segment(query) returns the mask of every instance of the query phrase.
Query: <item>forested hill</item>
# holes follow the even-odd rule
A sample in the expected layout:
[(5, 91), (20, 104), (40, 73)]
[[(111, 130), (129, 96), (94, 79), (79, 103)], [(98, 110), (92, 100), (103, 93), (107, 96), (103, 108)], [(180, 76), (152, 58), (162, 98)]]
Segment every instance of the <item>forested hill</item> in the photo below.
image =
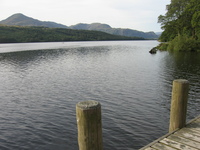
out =
[(8, 25), (25, 26), (40, 26), (52, 28), (69, 28), (74, 29), (89, 30), (93, 30), (105, 32), (110, 34), (126, 36), (135, 37), (141, 37), (147, 39), (156, 39), (159, 37), (153, 32), (145, 32), (129, 29), (117, 28), (113, 28), (106, 24), (97, 23), (87, 24), (80, 23), (80, 24), (69, 26), (64, 25), (53, 22), (41, 21), (24, 15), (20, 13), (18, 13), (11, 16), (4, 20), (0, 21), (0, 24), (4, 25)]
[(148, 39), (157, 39), (158, 37), (158, 35), (153, 32), (144, 32), (131, 29), (115, 28), (110, 27), (108, 24), (95, 23), (89, 24), (85, 24), (81, 23), (76, 25), (70, 26), (68, 27), (74, 29), (94, 30), (105, 32), (111, 34), (125, 36), (134, 37), (134, 36), (138, 37), (142, 37)]
[(162, 44), (159, 48), (163, 50), (182, 51), (200, 51), (200, 1), (198, 0), (171, 0), (170, 4), (166, 6), (167, 11), (165, 15), (160, 15), (158, 18), (158, 22), (160, 22), (164, 31), (161, 35), (160, 37), (160, 41), (164, 42), (168, 42), (169, 43)]
[(145, 38), (129, 37), (113, 35), (106, 33), (98, 31), (77, 30), (60, 28), (56, 28), (38, 27), (29, 27), (11, 26), (0, 26), (0, 43), (13, 43), (32, 42), (47, 42), (66, 41), (94, 41), (113, 40), (142, 40)]

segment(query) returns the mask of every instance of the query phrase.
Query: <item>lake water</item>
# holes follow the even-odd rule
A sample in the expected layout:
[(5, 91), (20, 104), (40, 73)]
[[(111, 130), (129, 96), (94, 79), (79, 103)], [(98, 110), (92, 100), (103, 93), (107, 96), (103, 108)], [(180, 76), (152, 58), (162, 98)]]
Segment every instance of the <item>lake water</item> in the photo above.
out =
[(0, 44), (0, 150), (7, 150), (78, 150), (76, 117), (75, 112), (76, 104), (81, 101), (90, 100), (95, 100), (101, 103), (102, 107), (103, 142), (104, 150), (136, 150), (168, 132), (169, 114), (171, 94), (172, 80), (181, 78), (189, 80), (190, 86), (187, 121), (199, 115), (200, 109), (200, 53), (180, 53), (158, 52), (154, 55), (149, 54), (149, 50), (159, 43), (156, 41), (105, 41), (103, 42), (69, 42), (47, 43), (5, 44)]

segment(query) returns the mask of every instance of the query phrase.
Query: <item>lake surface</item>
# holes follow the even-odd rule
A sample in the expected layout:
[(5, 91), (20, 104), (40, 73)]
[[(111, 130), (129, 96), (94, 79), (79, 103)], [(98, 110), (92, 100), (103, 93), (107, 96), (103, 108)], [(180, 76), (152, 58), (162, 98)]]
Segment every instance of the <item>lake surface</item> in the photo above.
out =
[(75, 112), (76, 104), (81, 101), (90, 100), (95, 100), (101, 103), (102, 107), (103, 142), (104, 150), (136, 150), (149, 143), (168, 132), (169, 115), (172, 81), (181, 78), (189, 80), (190, 86), (187, 121), (199, 115), (200, 109), (200, 53), (180, 53), (158, 52), (154, 55), (149, 54), (149, 50), (159, 43), (156, 41), (106, 41), (104, 42), (68, 42), (44, 43), (0, 44), (0, 147), (1, 150), (72, 150), (78, 150), (76, 117)]

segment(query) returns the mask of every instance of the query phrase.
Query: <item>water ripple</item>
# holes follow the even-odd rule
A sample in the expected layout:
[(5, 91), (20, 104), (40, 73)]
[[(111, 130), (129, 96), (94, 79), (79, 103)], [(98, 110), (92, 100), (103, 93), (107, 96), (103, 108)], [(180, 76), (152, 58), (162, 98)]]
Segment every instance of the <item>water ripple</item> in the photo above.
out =
[(52, 150), (57, 149), (62, 150), (67, 149), (74, 150), (78, 149), (75, 105), (80, 101), (91, 100), (96, 100), (100, 102), (102, 106), (103, 136), (105, 150), (115, 149), (116, 150), (138, 149), (164, 134), (168, 132), (168, 124), (172, 81), (177, 78), (184, 78), (190, 80), (190, 88), (188, 110), (188, 120), (194, 118), (199, 112), (199, 99), (200, 85), (199, 78), (200, 72), (199, 65), (199, 55), (189, 55), (164, 52), (159, 52), (155, 55), (150, 55), (147, 51), (159, 43), (155, 41), (119, 41), (117, 42), (97, 42), (47, 43), (37, 44), (38, 43), (21, 45), (21, 50), (27, 49), (28, 51), (20, 51), (20, 45), (4, 45), (0, 52), (13, 51), (19, 52), (3, 53), (0, 54), (0, 111), (0, 149), (5, 150), (20, 149), (35, 149)]

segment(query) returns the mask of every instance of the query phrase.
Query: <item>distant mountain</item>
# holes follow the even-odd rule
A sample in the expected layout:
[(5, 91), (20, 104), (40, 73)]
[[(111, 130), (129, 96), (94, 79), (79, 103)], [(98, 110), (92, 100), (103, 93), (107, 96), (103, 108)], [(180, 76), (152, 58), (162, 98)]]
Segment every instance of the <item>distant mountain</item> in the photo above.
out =
[(42, 26), (52, 28), (68, 28), (67, 26), (53, 22), (45, 21), (40, 21), (36, 19), (34, 19), (30, 17), (28, 17), (20, 13), (16, 13), (18, 14), (15, 14), (11, 16), (4, 20), (0, 21), (0, 24), (6, 25), (10, 25), (25, 26)]
[(117, 28), (113, 28), (106, 24), (97, 23), (87, 24), (85, 24), (81, 23), (76, 25), (70, 26), (69, 27), (69, 28), (74, 29), (90, 30), (94, 30), (101, 31), (111, 34), (124, 36), (135, 37), (142, 37), (148, 39), (156, 39), (158, 38), (158, 34), (157, 36), (154, 32), (145, 32), (129, 29)]
[(87, 24), (80, 23), (80, 24), (70, 26), (70, 27), (60, 24), (53, 22), (40, 21), (36, 19), (31, 18), (19, 13), (17, 13), (4, 20), (0, 21), (0, 24), (7, 25), (27, 26), (42, 26), (52, 28), (66, 28), (82, 30), (93, 30), (105, 32), (111, 34), (124, 36), (133, 37), (141, 37), (147, 39), (156, 39), (159, 37), (153, 32), (145, 32), (129, 29), (117, 28), (113, 28), (110, 26), (106, 24), (97, 23)]
[(113, 28), (111, 27), (110, 26), (106, 24), (96, 23), (88, 24), (80, 23), (76, 25), (69, 26), (69, 28), (76, 29), (91, 30), (106, 30), (107, 29), (108, 30)]
[(156, 36), (157, 34), (159, 38), (160, 37), (162, 33), (163, 32), (155, 32)]

